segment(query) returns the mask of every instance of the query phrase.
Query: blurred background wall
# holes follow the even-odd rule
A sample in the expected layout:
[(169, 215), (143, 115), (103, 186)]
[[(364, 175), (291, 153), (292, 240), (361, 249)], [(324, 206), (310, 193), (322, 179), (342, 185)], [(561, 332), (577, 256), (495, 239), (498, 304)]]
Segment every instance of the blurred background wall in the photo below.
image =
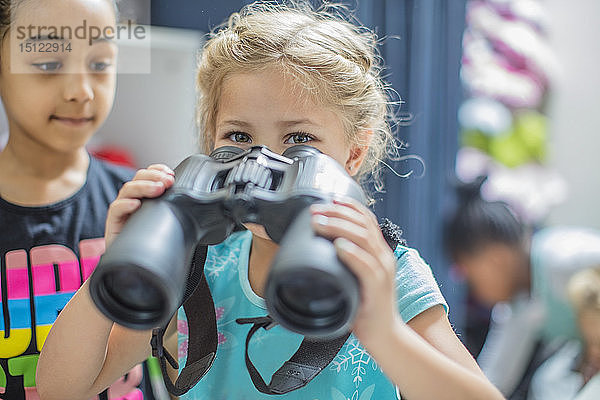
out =
[(549, 161), (564, 177), (568, 186), (568, 192), (566, 200), (551, 211), (548, 222), (552, 224), (578, 224), (600, 228), (600, 160), (600, 22), (600, 2), (596, 0), (578, 0), (574, 1), (546, 0), (547, 8), (550, 16), (549, 37), (551, 46), (557, 56), (560, 66), (548, 105), (548, 113), (550, 120)]
[[(202, 43), (202, 32), (176, 28), (152, 27), (150, 31), (150, 73), (126, 73), (118, 74), (115, 101), (112, 111), (104, 125), (94, 136), (89, 145), (89, 149), (96, 150), (101, 149), (105, 152), (114, 152), (120, 149), (128, 151), (135, 166), (141, 167), (156, 163), (164, 163), (173, 168), (188, 155), (197, 152), (197, 132), (195, 128), (195, 71), (197, 54)], [(121, 44), (119, 52), (128, 54), (135, 51), (135, 47), (143, 44), (134, 41)]]

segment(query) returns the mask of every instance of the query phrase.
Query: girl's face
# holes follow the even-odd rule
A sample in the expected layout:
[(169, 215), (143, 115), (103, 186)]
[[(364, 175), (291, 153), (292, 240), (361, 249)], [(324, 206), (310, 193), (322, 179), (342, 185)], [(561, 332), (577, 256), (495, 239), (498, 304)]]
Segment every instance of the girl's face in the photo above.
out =
[[(105, 40), (89, 42), (88, 29), (93, 26), (102, 29), (115, 26), (114, 6), (107, 0), (24, 1), (17, 9), (10, 28), (3, 40), (0, 56), (0, 93), (8, 117), (11, 140), (18, 140), (29, 145), (32, 150), (36, 145), (39, 149), (63, 153), (80, 149), (105, 120), (112, 106), (115, 88), (116, 44)], [(59, 36), (63, 32), (64, 39), (57, 39), (51, 28), (57, 28)], [(72, 30), (71, 38), (67, 38), (69, 26)], [(84, 24), (88, 28), (75, 31)]]
[[(223, 84), (216, 118), (215, 135), (215, 148), (230, 145), (246, 148), (256, 145), (264, 145), (273, 151), (279, 153), (296, 144), (306, 144), (314, 147), (338, 161), (351, 174), (356, 173), (366, 153), (366, 147), (349, 144), (340, 117), (334, 112), (304, 96), (298, 94), (290, 77), (276, 70), (269, 70), (264, 72), (242, 73), (229, 76)], [(265, 232), (249, 224), (249, 229), (260, 236), (266, 238)]]
[(363, 159), (365, 148), (349, 144), (340, 118), (336, 113), (323, 107), (305, 96), (299, 95), (290, 77), (276, 70), (270, 70), (263, 72), (230, 75), (224, 82), (216, 117), (215, 136), (215, 148), (230, 145), (246, 148), (256, 145), (264, 145), (273, 151), (281, 153), (287, 148), (297, 144), (307, 144), (330, 156), (343, 165), (350, 174), (355, 173)]
[(455, 263), (459, 271), (464, 277), (468, 283), (477, 299), (481, 302), (488, 305), (492, 305), (502, 301), (508, 301), (515, 295), (519, 288), (519, 282), (521, 271), (524, 267), (518, 251), (507, 245), (500, 243), (489, 243), (471, 254), (464, 254), (456, 259)]

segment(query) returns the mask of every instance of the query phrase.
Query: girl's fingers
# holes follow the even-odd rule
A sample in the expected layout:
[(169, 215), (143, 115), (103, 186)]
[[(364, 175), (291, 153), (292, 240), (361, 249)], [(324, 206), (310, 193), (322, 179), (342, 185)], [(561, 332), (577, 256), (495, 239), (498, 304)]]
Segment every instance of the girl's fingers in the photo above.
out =
[(319, 214), (323, 215), (327, 217), (334, 217), (344, 219), (366, 228), (368, 223), (368, 219), (364, 215), (364, 214), (352, 208), (346, 206), (342, 206), (327, 204), (314, 204), (310, 207), (312, 214)]
[(334, 204), (342, 205), (348, 207), (357, 211), (364, 214), (370, 221), (373, 225), (379, 226), (379, 223), (375, 214), (368, 209), (362, 204), (355, 200), (351, 198), (337, 198), (333, 200)]
[(363, 299), (366, 296), (372, 297), (374, 292), (381, 294), (382, 288), (393, 289), (395, 278), (395, 260), (390, 260), (385, 257), (381, 258), (368, 252), (346, 239), (342, 238), (336, 238), (334, 242), (338, 256), (343, 263), (354, 273), (360, 282)]
[(126, 198), (122, 199), (117, 199), (111, 203), (108, 210), (105, 229), (105, 239), (107, 247), (112, 242), (114, 238), (121, 230), (125, 222), (141, 205), (141, 200), (133, 198)]
[(114, 217), (121, 218), (128, 216), (137, 210), (141, 205), (141, 200), (133, 198), (128, 198), (126, 199), (118, 199), (114, 201), (109, 207), (109, 213), (110, 217)]
[(174, 171), (170, 168), (167, 166), (163, 164), (153, 164), (149, 166), (148, 165), (147, 169), (161, 171), (167, 174), (175, 176), (174, 175)]
[(147, 168), (149, 169), (141, 169), (137, 171), (133, 179), (135, 181), (140, 181), (145, 180), (149, 181), (162, 182), (166, 187), (170, 187), (174, 181), (174, 175), (168, 173), (162, 170), (157, 169), (153, 169)]
[(342, 237), (347, 239), (361, 247), (374, 252), (373, 242), (370, 238), (370, 231), (366, 228), (359, 225), (354, 222), (342, 218), (332, 217), (322, 214), (317, 214), (313, 216), (312, 223), (313, 228), (318, 235), (325, 237), (331, 240)]
[(133, 180), (124, 184), (119, 193), (117, 199), (127, 198), (152, 198), (160, 195), (174, 183), (174, 173), (168, 166), (161, 164), (153, 164), (147, 168), (138, 170), (135, 174)]
[(320, 204), (311, 206), (311, 210), (313, 214), (313, 228), (318, 234), (333, 240), (338, 237), (344, 237), (350, 240), (371, 252), (381, 252), (386, 250), (387, 244), (384, 239), (375, 216), (364, 206), (358, 203), (343, 203), (337, 202), (334, 204)]
[(360, 225), (368, 228), (379, 227), (379, 224), (377, 218), (374, 213), (369, 210), (366, 206), (351, 198), (345, 198), (343, 199), (335, 199), (332, 204), (315, 204), (311, 206), (311, 210), (315, 213), (321, 213), (339, 217), (354, 221)]
[(171, 170), (168, 166), (161, 164), (153, 164), (145, 168), (139, 169), (136, 174), (141, 172), (141, 173), (149, 171), (162, 173), (163, 174), (167, 175), (174, 176), (174, 171)]
[(360, 282), (370, 282), (374, 276), (377, 277), (382, 271), (381, 269), (376, 267), (377, 261), (372, 255), (362, 249), (354, 243), (344, 238), (341, 237), (334, 240), (334, 244), (339, 257), (342, 262), (356, 275)]
[(119, 192), (117, 199), (122, 199), (126, 198), (133, 199), (148, 198), (152, 198), (156, 197), (160, 195), (166, 190), (166, 186), (161, 180), (157, 181), (141, 180), (135, 180), (125, 183)]
[(106, 225), (107, 230), (115, 231), (116, 227), (120, 226), (127, 220), (130, 215), (140, 208), (141, 204), (141, 200), (137, 199), (117, 199), (109, 206), (107, 214)]
[(153, 164), (147, 168), (138, 170), (135, 175), (132, 181), (125, 183), (120, 190), (117, 197), (109, 207), (106, 221), (105, 232), (105, 238), (107, 245), (112, 242), (115, 236), (120, 232), (128, 218), (141, 206), (143, 198), (154, 198), (163, 194), (165, 190), (172, 186), (174, 182), (174, 174), (172, 170), (163, 164)]
[[(316, 233), (331, 240), (345, 239), (371, 255), (371, 262), (375, 262), (374, 266), (384, 270), (388, 273), (393, 273), (396, 268), (396, 259), (384, 238), (376, 218), (365, 206), (352, 200), (334, 201), (333, 205), (322, 204), (311, 206), (313, 214), (312, 226)], [(344, 244), (344, 240), (339, 241)]]

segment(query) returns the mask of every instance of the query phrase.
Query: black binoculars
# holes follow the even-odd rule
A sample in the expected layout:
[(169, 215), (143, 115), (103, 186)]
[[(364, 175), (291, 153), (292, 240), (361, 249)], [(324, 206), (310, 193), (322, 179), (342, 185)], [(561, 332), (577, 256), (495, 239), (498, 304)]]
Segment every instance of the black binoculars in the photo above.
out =
[(193, 272), (191, 260), (197, 246), (218, 244), (226, 239), (240, 223), (256, 223), (262, 225), (271, 239), (280, 245), (271, 267), (265, 287), (265, 299), (270, 316), (287, 329), (312, 337), (336, 337), (349, 331), (360, 301), (358, 278), (339, 261), (332, 241), (315, 234), (310, 224), (311, 216), (308, 206), (315, 203), (327, 203), (338, 197), (350, 197), (364, 204), (366, 199), (361, 188), (334, 159), (309, 146), (296, 144), (280, 155), (260, 145), (246, 150), (230, 146), (218, 148), (210, 155), (192, 155), (180, 163), (175, 170), (175, 183), (161, 196), (154, 199), (144, 199), (141, 208), (132, 215), (120, 233), (102, 256), (90, 280), (90, 294), (97, 307), (108, 317), (121, 325), (136, 329), (148, 329), (165, 325), (182, 303), (189, 278)]

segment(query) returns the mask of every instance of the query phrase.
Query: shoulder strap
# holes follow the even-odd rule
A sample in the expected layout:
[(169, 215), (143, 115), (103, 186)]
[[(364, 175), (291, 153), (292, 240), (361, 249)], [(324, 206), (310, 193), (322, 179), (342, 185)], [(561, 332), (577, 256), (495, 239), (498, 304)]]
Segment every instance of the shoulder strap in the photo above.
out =
[[(173, 368), (178, 369), (178, 363), (163, 346), (163, 338), (166, 327), (154, 329), (151, 342), (154, 356), (158, 358), (167, 390), (175, 396), (181, 396), (191, 389), (208, 371), (212, 365), (216, 354), (217, 344), (217, 326), (213, 300), (204, 273), (204, 266), (208, 246), (198, 246), (195, 251), (183, 305), (188, 321), (189, 336), (187, 362), (174, 384), (167, 373), (166, 366), (167, 360)], [(252, 318), (240, 318), (235, 321), (240, 324), (253, 324), (246, 338), (245, 353), (245, 360), (252, 382), (260, 392), (273, 395), (287, 393), (305, 386), (315, 377), (332, 361), (349, 337), (350, 332), (340, 337), (327, 340), (304, 339), (294, 354), (272, 376), (271, 381), (268, 386), (248, 356), (248, 346), (253, 335), (260, 327), (267, 330), (277, 325), (270, 316)], [(405, 244), (400, 228), (385, 218), (379, 225), (389, 246), (394, 250), (398, 244)]]
[(208, 371), (212, 365), (216, 354), (217, 344), (217, 329), (216, 318), (213, 300), (203, 271), (208, 247), (203, 245), (197, 247), (193, 256), (191, 270), (183, 305), (188, 321), (188, 330), (189, 336), (187, 361), (174, 384), (166, 372), (166, 360), (174, 369), (178, 369), (178, 363), (163, 346), (163, 338), (166, 328), (158, 328), (153, 331), (151, 343), (153, 350), (153, 356), (158, 358), (166, 388), (172, 395), (181, 396), (191, 389)]
[(268, 330), (278, 324), (269, 316), (253, 318), (242, 318), (235, 320), (239, 324), (253, 324), (246, 338), (245, 353), (245, 362), (253, 384), (260, 392), (271, 395), (284, 394), (302, 387), (309, 383), (316, 376), (332, 361), (346, 341), (351, 332), (337, 338), (321, 341), (305, 338), (295, 353), (272, 376), (271, 382), (267, 385), (249, 357), (248, 350), (250, 339), (258, 329), (262, 328)]

